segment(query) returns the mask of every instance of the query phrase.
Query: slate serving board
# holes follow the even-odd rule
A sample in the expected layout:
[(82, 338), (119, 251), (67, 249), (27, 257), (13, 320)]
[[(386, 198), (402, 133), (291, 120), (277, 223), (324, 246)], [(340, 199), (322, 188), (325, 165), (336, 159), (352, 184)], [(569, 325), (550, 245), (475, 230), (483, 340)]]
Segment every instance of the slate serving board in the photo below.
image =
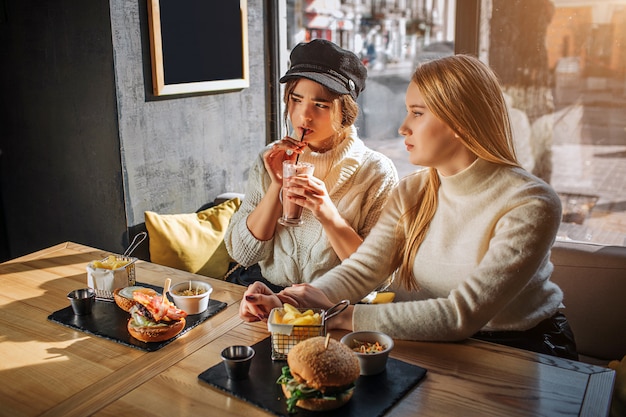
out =
[[(79, 316), (74, 314), (71, 306), (57, 311), (48, 316), (49, 320), (71, 328), (141, 350), (150, 352), (158, 350), (165, 346), (225, 308), (227, 304), (218, 300), (210, 299), (208, 309), (200, 314), (186, 316), (186, 325), (182, 332), (172, 339), (161, 342), (152, 342), (148, 343), (137, 340), (130, 335), (127, 329), (127, 323), (131, 315), (118, 307), (114, 302), (96, 300), (91, 315)], [(154, 289), (161, 294), (164, 288), (143, 283), (137, 283), (136, 285)]]
[[(288, 414), (285, 399), (280, 386), (276, 382), (286, 361), (271, 361), (271, 354), (270, 337), (252, 346), (256, 352), (252, 362), (248, 379), (242, 380), (230, 380), (226, 375), (225, 367), (221, 362), (201, 373), (198, 378), (214, 387), (278, 416), (308, 417), (313, 416), (320, 417), (320, 413), (297, 408), (297, 414)], [(357, 380), (354, 395), (347, 404), (335, 410), (323, 412), (324, 417), (330, 416), (345, 417), (358, 417), (381, 416), (391, 408), (426, 375), (426, 369), (393, 358), (389, 358), (386, 371), (380, 374), (371, 376), (362, 376)]]

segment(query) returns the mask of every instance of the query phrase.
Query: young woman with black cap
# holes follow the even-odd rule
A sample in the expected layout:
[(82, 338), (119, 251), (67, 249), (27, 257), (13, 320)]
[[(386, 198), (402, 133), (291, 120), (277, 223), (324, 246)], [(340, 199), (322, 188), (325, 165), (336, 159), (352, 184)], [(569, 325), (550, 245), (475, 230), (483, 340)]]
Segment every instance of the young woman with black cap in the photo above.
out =
[(249, 286), (240, 307), (240, 316), (247, 321), (265, 319), (271, 308), (286, 302), (296, 306), (328, 308), (340, 299), (356, 302), (375, 288), (390, 274), (397, 270), (396, 303), (351, 306), (328, 322), (328, 328), (383, 331), (394, 338), (427, 341), (457, 341), (472, 337), (570, 359), (577, 359), (574, 337), (565, 317), (560, 311), (564, 293), (549, 279), (554, 266), (550, 263), (550, 253), (561, 219), (561, 203), (551, 186), (522, 169), (516, 159), (506, 104), (495, 74), (482, 62), (472, 56), (456, 55), (423, 63), (416, 70), (406, 92), (406, 116), (399, 130), (413, 164), (427, 167), (403, 178), (389, 199), (377, 224), (356, 252), (339, 266), (312, 283), (294, 285), (276, 295), (259, 283)]
[[(244, 201), (233, 217), (225, 236), (227, 250), (240, 267), (232, 271), (227, 280), (244, 285), (257, 281), (263, 282), (275, 290), (297, 283), (310, 282), (327, 272), (353, 253), (374, 226), (391, 191), (398, 182), (396, 169), (389, 158), (366, 147), (359, 138), (354, 124), (358, 114), (357, 97), (365, 87), (367, 70), (355, 54), (325, 40), (316, 39), (296, 46), (291, 53), (289, 70), (279, 81), (285, 84), (285, 125), (291, 124), (291, 135), (270, 145), (262, 151), (250, 171)], [(314, 164), (314, 176), (293, 178), (290, 183), (287, 197), (303, 207), (303, 224), (298, 227), (284, 227), (277, 222), (282, 212), (282, 161), (296, 159)]]

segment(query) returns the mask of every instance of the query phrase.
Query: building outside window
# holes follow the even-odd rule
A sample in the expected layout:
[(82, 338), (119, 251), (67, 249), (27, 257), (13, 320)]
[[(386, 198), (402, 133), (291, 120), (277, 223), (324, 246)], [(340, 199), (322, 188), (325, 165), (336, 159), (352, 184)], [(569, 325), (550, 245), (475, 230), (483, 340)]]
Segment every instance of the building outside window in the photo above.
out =
[[(626, 0), (478, 0), (480, 18), (474, 30), (478, 38), (478, 57), (496, 70), (509, 101), (518, 158), (524, 167), (552, 185), (562, 198), (564, 214), (558, 240), (626, 246)], [(361, 138), (371, 147), (388, 155), (395, 162), (401, 177), (418, 168), (409, 164), (402, 138), (397, 132), (404, 114), (404, 93), (414, 67), (421, 61), (455, 53), (455, 37), (474, 36), (457, 29), (456, 0), (286, 0), (287, 51), (300, 42), (318, 38), (328, 39), (356, 53), (368, 67), (369, 75), (366, 89), (358, 99), (362, 111), (357, 124)]]

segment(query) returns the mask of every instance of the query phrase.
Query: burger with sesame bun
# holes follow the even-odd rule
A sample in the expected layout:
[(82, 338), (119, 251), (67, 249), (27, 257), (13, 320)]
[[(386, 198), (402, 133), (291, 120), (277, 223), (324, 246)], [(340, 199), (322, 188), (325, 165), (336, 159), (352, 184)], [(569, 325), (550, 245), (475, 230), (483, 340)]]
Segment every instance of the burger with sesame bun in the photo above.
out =
[(294, 412), (296, 406), (310, 411), (325, 411), (335, 409), (347, 403), (353, 395), (356, 381), (360, 374), (360, 367), (357, 357), (349, 347), (333, 339), (320, 336), (307, 339), (297, 344), (289, 351), (287, 359), (288, 366), (283, 367), (281, 376), (276, 382), (281, 385), (287, 400), (288, 412)]

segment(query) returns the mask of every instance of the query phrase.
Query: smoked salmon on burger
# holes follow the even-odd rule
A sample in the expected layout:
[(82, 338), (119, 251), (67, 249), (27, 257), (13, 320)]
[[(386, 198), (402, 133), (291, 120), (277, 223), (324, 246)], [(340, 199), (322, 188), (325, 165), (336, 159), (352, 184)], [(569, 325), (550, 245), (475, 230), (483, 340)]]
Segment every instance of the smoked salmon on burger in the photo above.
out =
[(130, 309), (131, 316), (127, 326), (129, 333), (135, 338), (144, 342), (160, 342), (168, 340), (179, 334), (185, 328), (187, 312), (179, 309), (165, 297), (157, 294), (153, 295), (142, 291), (133, 291), (133, 298), (135, 303)]
[(136, 304), (136, 302), (133, 297), (133, 293), (136, 291), (142, 292), (152, 296), (156, 295), (160, 295), (154, 289), (141, 286), (130, 286), (128, 287), (118, 288), (113, 291), (114, 299), (116, 304), (125, 311), (129, 313), (132, 306)]
[(283, 367), (282, 374), (277, 383), (282, 385), (282, 389), (287, 399), (288, 412), (294, 412), (296, 406), (305, 409), (313, 411), (325, 411), (335, 409), (347, 403), (353, 395), (356, 381), (360, 374), (360, 367), (357, 357), (349, 347), (333, 339), (328, 339), (322, 336), (317, 336), (298, 343), (289, 352), (287, 358), (288, 366)]

